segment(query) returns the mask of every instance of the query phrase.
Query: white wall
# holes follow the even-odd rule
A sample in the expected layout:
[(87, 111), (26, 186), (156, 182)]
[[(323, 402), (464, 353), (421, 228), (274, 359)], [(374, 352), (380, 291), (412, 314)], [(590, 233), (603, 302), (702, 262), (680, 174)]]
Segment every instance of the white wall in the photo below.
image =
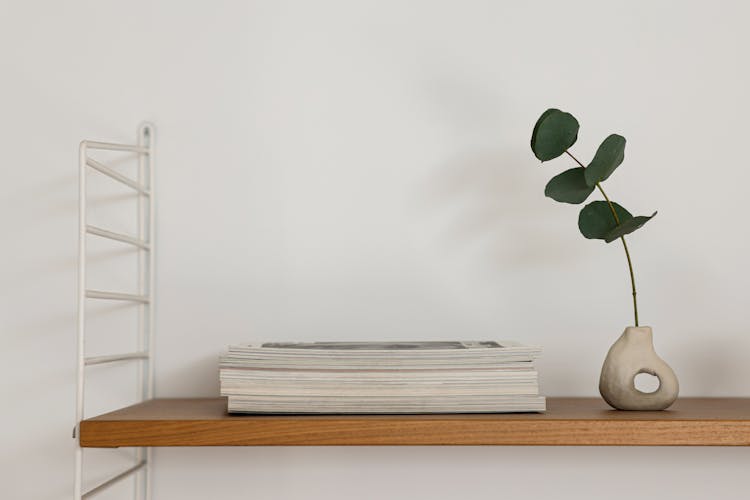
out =
[[(153, 120), (158, 128), (158, 289), (157, 392), (159, 396), (217, 395), (217, 356), (228, 343), (252, 339), (513, 338), (545, 346), (541, 378), (546, 395), (595, 395), (599, 367), (607, 348), (631, 321), (627, 273), (621, 247), (585, 240), (576, 232), (577, 209), (543, 198), (546, 180), (571, 165), (564, 159), (540, 166), (527, 147), (531, 126), (547, 106), (573, 111), (583, 125), (575, 152), (587, 160), (607, 133), (618, 132), (629, 138), (626, 162), (606, 184), (612, 196), (634, 212), (660, 214), (630, 240), (640, 289), (642, 323), (654, 326), (657, 348), (679, 374), (683, 395), (750, 396), (750, 339), (748, 327), (747, 145), (750, 77), (746, 23), (750, 10), (743, 2), (461, 1), (138, 2), (5, 2), (0, 17), (0, 133), (3, 157), (0, 209), (4, 239), (0, 247), (3, 402), (0, 465), (3, 499), (70, 499), (73, 473), (75, 293), (77, 143), (83, 138), (129, 141), (139, 120)], [(740, 497), (745, 491), (750, 452), (744, 449), (498, 448), (315, 448), (157, 449), (154, 490), (156, 499), (501, 498), (535, 493), (534, 499), (627, 498), (648, 488), (663, 498)], [(128, 200), (109, 192), (98, 207), (124, 225)], [(116, 320), (95, 333), (101, 353), (119, 348)], [(89, 464), (104, 464), (119, 452), (91, 453)], [(94, 386), (107, 403), (119, 398), (120, 390)], [(103, 278), (124, 283), (123, 273), (109, 269)], [(128, 312), (113, 308), (98, 315), (101, 319)], [(125, 498), (129, 484), (106, 498)]]

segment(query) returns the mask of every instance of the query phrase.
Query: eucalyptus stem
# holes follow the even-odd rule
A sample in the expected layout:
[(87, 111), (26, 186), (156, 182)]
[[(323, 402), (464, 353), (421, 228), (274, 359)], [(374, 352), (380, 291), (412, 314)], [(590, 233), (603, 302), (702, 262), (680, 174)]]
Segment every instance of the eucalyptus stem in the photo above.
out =
[[(620, 236), (623, 245), (627, 260), (631, 283), (633, 302), (635, 325), (637, 328), (639, 324), (637, 302), (637, 296), (636, 287), (632, 262), (627, 244), (624, 236)], [(615, 221), (618, 226), (620, 225), (620, 221), (613, 204), (598, 182), (596, 186), (605, 199), (611, 211)], [(565, 152), (577, 163), (583, 168), (586, 167), (567, 150)]]

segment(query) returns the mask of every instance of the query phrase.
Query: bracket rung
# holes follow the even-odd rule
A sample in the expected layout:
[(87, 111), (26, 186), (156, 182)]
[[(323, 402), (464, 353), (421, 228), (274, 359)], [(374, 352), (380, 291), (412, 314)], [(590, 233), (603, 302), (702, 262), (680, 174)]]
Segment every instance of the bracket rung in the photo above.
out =
[(95, 226), (87, 225), (86, 228), (87, 233), (98, 236), (118, 241), (136, 246), (145, 250), (150, 250), (150, 247), (148, 243), (140, 239), (127, 235), (106, 230)]
[(94, 299), (115, 300), (130, 301), (144, 303), (149, 303), (149, 297), (142, 295), (114, 292), (109, 292), (93, 290), (86, 290), (86, 297)]
[(139, 351), (137, 352), (115, 355), (94, 356), (85, 358), (84, 363), (87, 366), (107, 363), (121, 361), (131, 360), (148, 359), (149, 357), (149, 353), (145, 351)]
[(96, 141), (91, 141), (87, 140), (85, 143), (87, 148), (92, 149), (104, 150), (121, 151), (126, 151), (140, 153), (148, 153), (149, 151), (148, 147), (144, 146), (113, 143), (104, 142)]
[(142, 460), (137, 464), (121, 473), (98, 485), (82, 495), (81, 498), (82, 499), (90, 498), (123, 479), (132, 474), (136, 472), (142, 468), (147, 464), (146, 460)]
[(150, 196), (150, 192), (146, 187), (120, 173), (105, 165), (91, 158), (86, 158), (86, 164), (90, 167), (106, 175), (115, 180), (124, 184), (140, 193), (147, 196)]

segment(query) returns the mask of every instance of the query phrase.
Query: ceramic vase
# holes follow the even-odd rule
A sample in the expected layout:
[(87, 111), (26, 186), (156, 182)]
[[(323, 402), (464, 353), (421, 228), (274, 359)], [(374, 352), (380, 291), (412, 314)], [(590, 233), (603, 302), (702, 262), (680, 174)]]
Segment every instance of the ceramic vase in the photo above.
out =
[[(652, 329), (648, 327), (627, 327), (621, 336), (610, 348), (603, 365), (599, 385), (600, 394), (609, 405), (618, 410), (662, 410), (667, 408), (677, 399), (679, 388), (677, 377), (669, 365), (658, 356), (653, 347)], [(642, 392), (635, 387), (635, 376), (641, 373), (646, 373), (657, 377), (659, 381), (659, 388), (651, 393)]]

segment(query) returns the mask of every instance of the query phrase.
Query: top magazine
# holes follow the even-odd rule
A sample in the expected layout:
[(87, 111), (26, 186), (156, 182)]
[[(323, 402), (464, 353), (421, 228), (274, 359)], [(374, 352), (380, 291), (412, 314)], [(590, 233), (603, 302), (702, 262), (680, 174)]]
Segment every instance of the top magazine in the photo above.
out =
[(417, 341), (415, 342), (286, 342), (264, 343), (260, 347), (271, 348), (291, 349), (352, 350), (433, 350), (456, 349), (491, 348), (503, 348), (504, 346), (495, 341)]

